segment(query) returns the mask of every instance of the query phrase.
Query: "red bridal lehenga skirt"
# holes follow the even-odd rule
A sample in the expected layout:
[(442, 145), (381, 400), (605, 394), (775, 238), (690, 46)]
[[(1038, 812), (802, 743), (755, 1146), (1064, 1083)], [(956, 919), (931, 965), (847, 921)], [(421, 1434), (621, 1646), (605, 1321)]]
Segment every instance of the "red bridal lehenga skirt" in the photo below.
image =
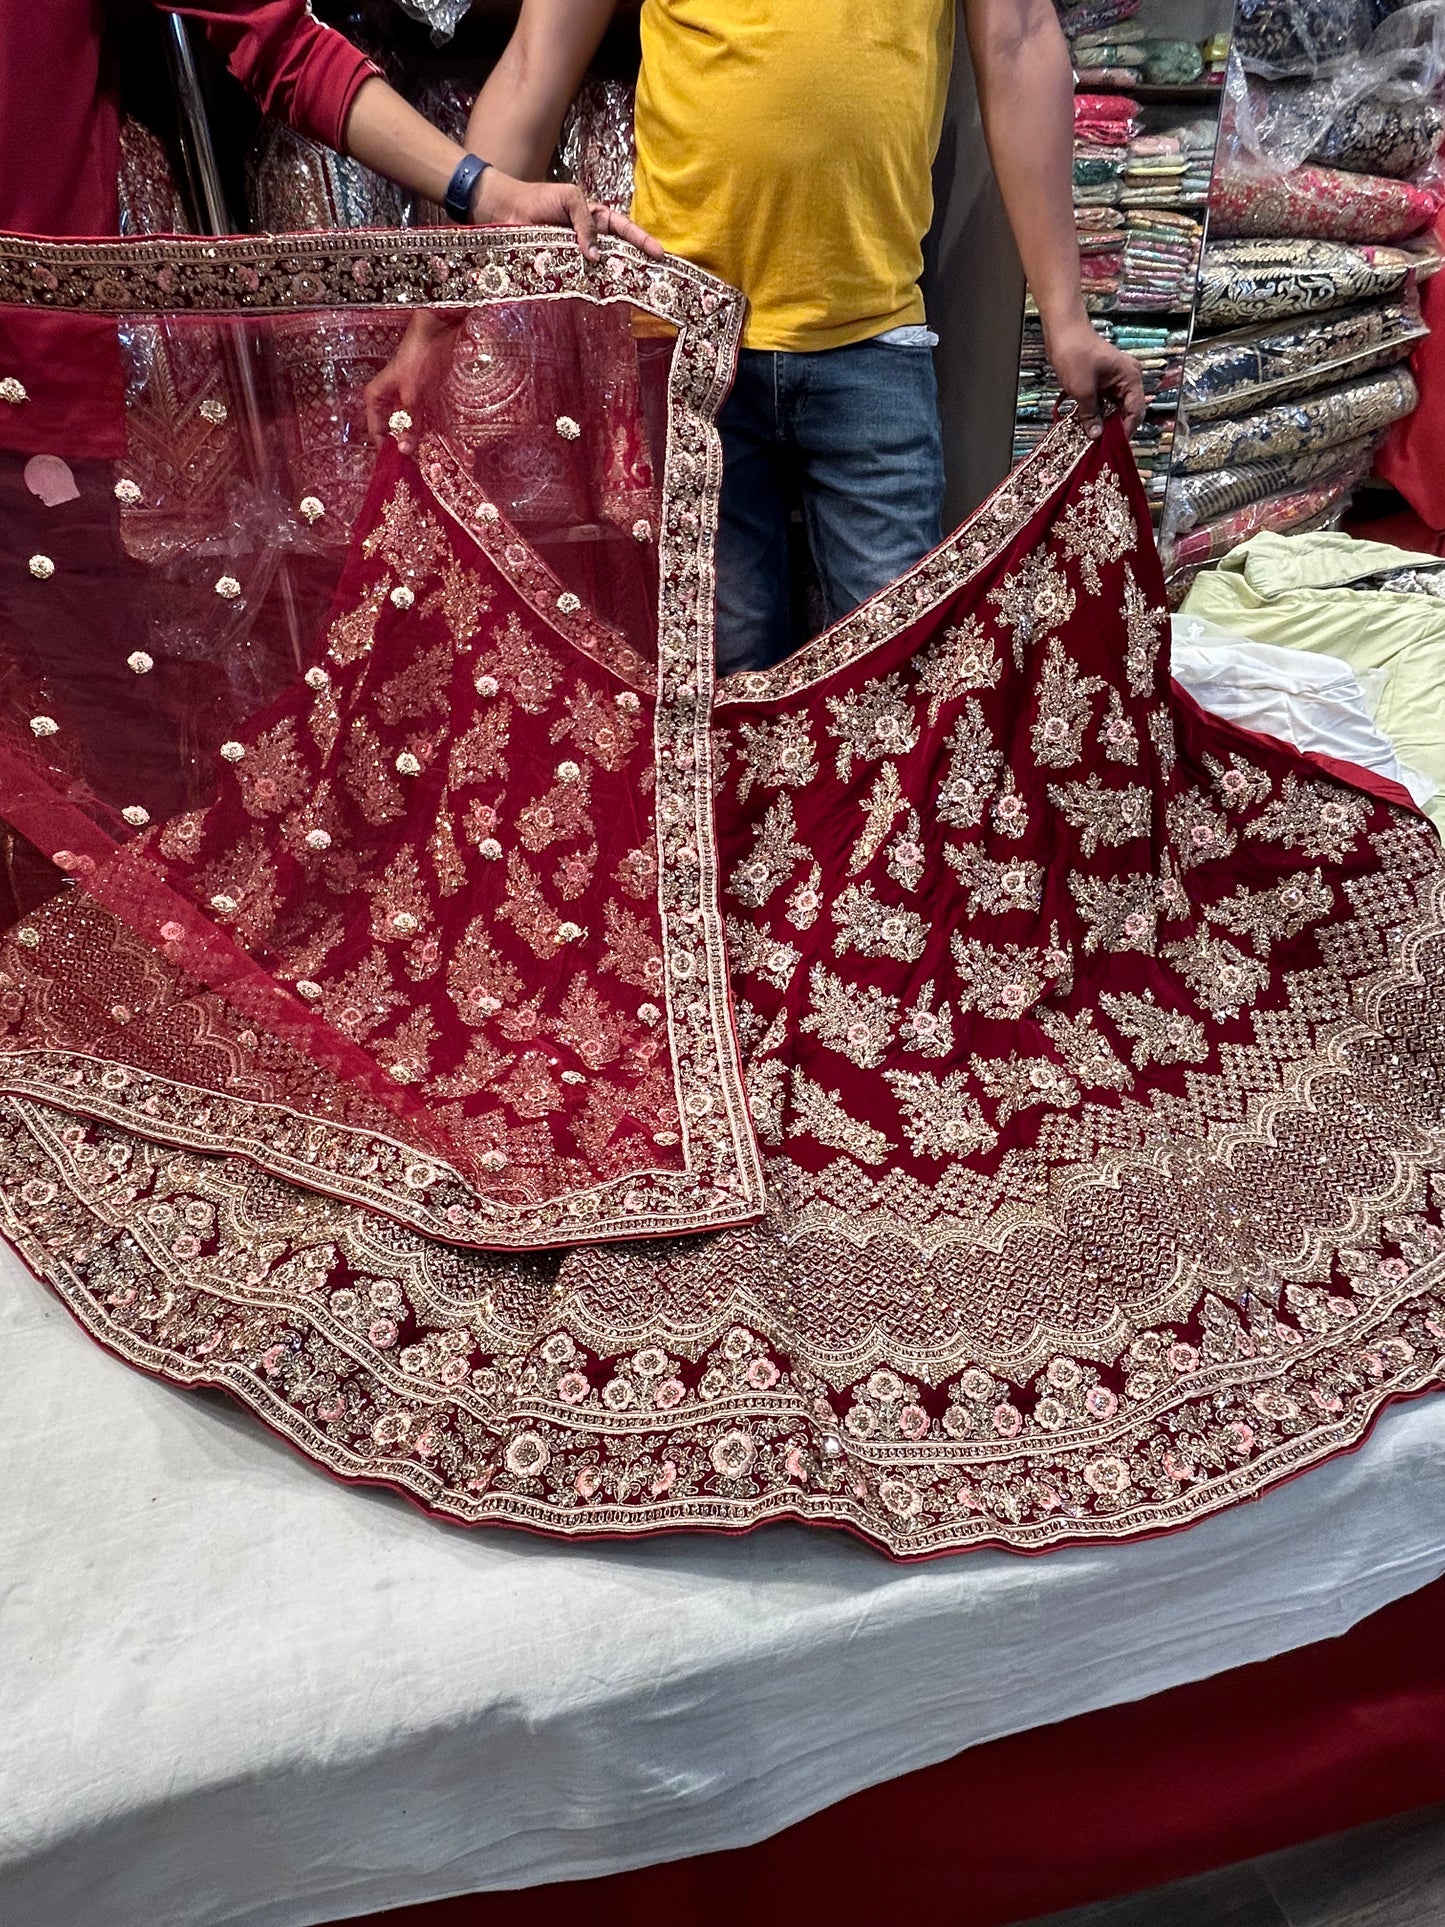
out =
[[(740, 304), (706, 275), (609, 245), (595, 267), (558, 235), (512, 231), (0, 248), (8, 428), (24, 427), (27, 366), (89, 330), (98, 408), (129, 339), (129, 414), (141, 418), (158, 331), (216, 373), (194, 422), (235, 438), (232, 492), (158, 544), (160, 464), (5, 457), (0, 786), (8, 898), (0, 957), (0, 1183), (6, 1236), (99, 1343), (176, 1384), (222, 1386), (328, 1471), (397, 1488), (442, 1518), (582, 1537), (798, 1519), (847, 1527), (899, 1557), (994, 1543), (1024, 1550), (1183, 1526), (1357, 1444), (1386, 1401), (1437, 1386), (1445, 1353), (1445, 868), (1437, 835), (1397, 791), (1206, 717), (1170, 685), (1162, 586), (1139, 484), (1117, 426), (1092, 446), (1066, 421), (936, 553), (776, 671), (712, 683), (712, 552), (720, 462), (712, 418), (732, 374)], [(419, 304), (451, 309), (412, 454), (361, 455), (361, 396), (337, 385), (325, 436), (300, 432), (288, 373), (306, 327), (324, 367)], [(317, 449), (343, 452), (342, 483), (307, 468)], [(125, 544), (128, 517), (146, 517), (148, 563)]]

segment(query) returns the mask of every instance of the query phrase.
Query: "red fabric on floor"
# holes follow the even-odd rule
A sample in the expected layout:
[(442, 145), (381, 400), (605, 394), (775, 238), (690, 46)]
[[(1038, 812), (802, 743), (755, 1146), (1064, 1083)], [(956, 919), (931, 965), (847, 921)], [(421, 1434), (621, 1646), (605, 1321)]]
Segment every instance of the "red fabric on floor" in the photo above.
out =
[(1168, 1881), (1445, 1799), (1445, 1579), (1378, 1612), (1341, 1637), (1158, 1695), (975, 1747), (951, 1760), (857, 1794), (755, 1846), (596, 1880), (469, 1897), (368, 1916), (363, 1927), (631, 1927), (651, 1917), (675, 1927), (807, 1927), (905, 1919), (911, 1911), (944, 1927), (991, 1927)]
[[(1445, 438), (1445, 272), (1441, 270), (1422, 289), (1422, 312), (1433, 333), (1417, 345), (1410, 364), (1421, 394), (1417, 410), (1392, 428), (1376, 459), (1376, 472), (1398, 489), (1432, 531), (1445, 531), (1445, 461), (1441, 453)], [(1445, 219), (1438, 220), (1435, 233), (1445, 243)]]

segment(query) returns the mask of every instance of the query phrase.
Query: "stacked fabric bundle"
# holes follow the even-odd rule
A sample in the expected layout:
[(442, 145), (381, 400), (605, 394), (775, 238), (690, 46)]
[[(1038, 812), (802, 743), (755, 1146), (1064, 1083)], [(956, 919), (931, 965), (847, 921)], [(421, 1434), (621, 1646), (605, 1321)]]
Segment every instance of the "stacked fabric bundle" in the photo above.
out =
[(1143, 75), (1146, 47), (1142, 36), (1132, 35), (1126, 40), (1118, 28), (1104, 28), (1075, 38), (1072, 44), (1072, 57), (1079, 84), (1089, 86), (1104, 85), (1130, 87), (1138, 84)]
[(1197, 568), (1264, 530), (1315, 529), (1341, 516), (1388, 426), (1416, 408), (1418, 389), (1404, 362), (1425, 333), (1413, 282), (1436, 264), (1418, 239), (1441, 208), (1433, 159), (1445, 125), (1438, 61), (1418, 36), (1441, 38), (1438, 9), (1417, 6), (1375, 27), (1388, 8), (1362, 0), (1240, 0), (1221, 161), (1210, 195), (1211, 244), (1200, 270), (1199, 329), (1228, 331), (1197, 338), (1185, 367), (1182, 426), (1164, 520), (1178, 566)]
[(1222, 87), (1228, 66), (1231, 41), (1229, 33), (1219, 33), (1202, 42), (1201, 51), (1204, 65), (1201, 78), (1205, 83)]
[(1148, 135), (1135, 138), (1130, 144), (1122, 182), (1121, 206), (1176, 206), (1181, 184), (1188, 164), (1178, 137), (1171, 135)]
[(1217, 135), (1217, 123), (1212, 119), (1199, 119), (1166, 130), (1172, 137), (1178, 140), (1185, 159), (1185, 168), (1180, 180), (1173, 205), (1181, 207), (1203, 207), (1208, 203)]
[(1165, 208), (1129, 208), (1127, 215), (1123, 269), (1116, 301), (1117, 310), (1162, 312), (1190, 307), (1203, 232), (1201, 223), (1187, 214)]
[(1369, 465), (1383, 430), (1415, 407), (1417, 391), (1403, 360), (1426, 331), (1412, 289), (1412, 257), (1400, 250), (1286, 239), (1278, 241), (1231, 241), (1209, 247), (1200, 269), (1199, 327), (1248, 318), (1250, 325), (1197, 339), (1185, 362), (1182, 428), (1163, 521), (1177, 567), (1214, 560), (1262, 529), (1316, 528), (1339, 516)]

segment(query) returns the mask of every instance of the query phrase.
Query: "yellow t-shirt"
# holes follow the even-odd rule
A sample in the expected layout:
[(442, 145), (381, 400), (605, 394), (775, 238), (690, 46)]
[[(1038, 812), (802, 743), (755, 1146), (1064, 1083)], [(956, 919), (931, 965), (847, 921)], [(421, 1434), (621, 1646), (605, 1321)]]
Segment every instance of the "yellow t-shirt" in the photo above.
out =
[(668, 247), (742, 289), (751, 303), (745, 343), (761, 349), (814, 350), (846, 345), (925, 318), (920, 290), (921, 245), (932, 219), (931, 164), (939, 142), (953, 52), (954, 0), (644, 0), (641, 19), (642, 63), (636, 103), (637, 165), (634, 215)]

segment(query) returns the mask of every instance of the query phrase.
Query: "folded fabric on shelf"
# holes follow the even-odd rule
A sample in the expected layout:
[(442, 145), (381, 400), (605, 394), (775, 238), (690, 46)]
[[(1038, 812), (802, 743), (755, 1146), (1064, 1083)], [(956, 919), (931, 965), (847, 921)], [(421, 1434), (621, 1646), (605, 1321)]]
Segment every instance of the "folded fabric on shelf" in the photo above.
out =
[(1266, 497), (1199, 525), (1173, 539), (1167, 559), (1171, 568), (1194, 567), (1218, 560), (1262, 530), (1284, 534), (1319, 525), (1320, 518), (1345, 508), (1355, 485), (1355, 480), (1342, 476), (1333, 481)]
[(1357, 247), (1300, 238), (1247, 238), (1220, 243), (1212, 240), (1201, 261), (1198, 288), (1198, 317), (1202, 326), (1225, 326), (1326, 311), (1357, 301), (1396, 294), (1411, 272), (1411, 257), (1398, 249)]
[(1176, 469), (1170, 478), (1165, 510), (1165, 529), (1174, 537), (1198, 524), (1271, 495), (1352, 474), (1356, 480), (1367, 470), (1377, 438), (1367, 435), (1358, 442), (1188, 475)]
[(1210, 196), (1212, 230), (1221, 237), (1260, 235), (1315, 238), (1345, 242), (1392, 242), (1402, 240), (1431, 225), (1441, 204), (1434, 192), (1385, 176), (1359, 174), (1310, 164), (1281, 175), (1250, 174), (1236, 169), (1216, 174)]
[(1184, 408), (1193, 424), (1275, 403), (1385, 367), (1407, 358), (1414, 343), (1428, 333), (1414, 297), (1333, 310), (1324, 316), (1271, 323), (1204, 340), (1190, 352), (1184, 383)]
[(1445, 127), (1445, 115), (1435, 101), (1419, 93), (1401, 90), (1365, 96), (1347, 103), (1338, 112), (1309, 156), (1312, 161), (1348, 171), (1397, 178), (1414, 176), (1427, 166), (1439, 147)]
[(1173, 86), (1189, 85), (1198, 81), (1203, 71), (1204, 61), (1199, 43), (1191, 40), (1150, 38), (1145, 44), (1144, 69), (1145, 79), (1152, 85)]
[(1191, 427), (1179, 437), (1175, 460), (1182, 473), (1191, 474), (1336, 446), (1382, 430), (1413, 411), (1419, 394), (1408, 369), (1392, 368), (1300, 399)]

